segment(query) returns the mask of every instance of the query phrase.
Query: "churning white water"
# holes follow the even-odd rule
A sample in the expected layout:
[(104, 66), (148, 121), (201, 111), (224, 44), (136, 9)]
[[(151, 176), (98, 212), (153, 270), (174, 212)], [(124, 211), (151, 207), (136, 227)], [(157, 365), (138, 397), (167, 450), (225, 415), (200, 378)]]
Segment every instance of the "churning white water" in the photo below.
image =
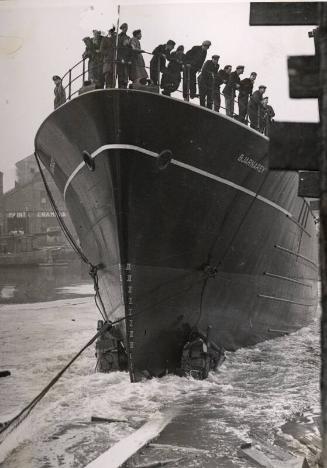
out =
[[(172, 376), (131, 384), (127, 373), (95, 374), (94, 347), (89, 348), (55, 385), (19, 428), (12, 433), (0, 449), (0, 468), (18, 468), (83, 467), (117, 441), (139, 427), (154, 413), (172, 405), (181, 408), (180, 416), (163, 432), (160, 443), (189, 446), (207, 450), (209, 455), (203, 459), (199, 455), (177, 466), (250, 467), (250, 463), (238, 457), (238, 450), (242, 442), (259, 437), (271, 442), (284, 438), (288, 445), (298, 450), (296, 442), (282, 433), (281, 426), (300, 414), (315, 415), (319, 413), (319, 337), (318, 322), (291, 335), (227, 354), (227, 360), (217, 372), (211, 374), (205, 382)], [(7, 304), (0, 306), (1, 368), (11, 370), (12, 376), (0, 379), (0, 422), (5, 421), (19, 412), (96, 332), (96, 322), (99, 318), (92, 297), (79, 297), (48, 302), (27, 304)], [(104, 424), (91, 422), (91, 416), (122, 419), (126, 422)], [(80, 287), (73, 289), (77, 294), (91, 292)]]

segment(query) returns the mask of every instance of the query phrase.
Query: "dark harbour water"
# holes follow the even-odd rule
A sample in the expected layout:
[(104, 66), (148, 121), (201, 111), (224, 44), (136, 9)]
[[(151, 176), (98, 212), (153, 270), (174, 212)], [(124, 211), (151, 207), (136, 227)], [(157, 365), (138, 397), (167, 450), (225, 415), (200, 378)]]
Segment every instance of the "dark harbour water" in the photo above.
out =
[[(89, 348), (66, 373), (19, 428), (11, 434), (0, 448), (0, 468), (53, 468), (58, 467), (81, 468), (123, 437), (131, 433), (155, 413), (172, 406), (179, 410), (179, 415), (161, 434), (160, 443), (193, 447), (206, 451), (197, 455), (184, 457), (175, 467), (252, 467), (251, 463), (239, 457), (238, 450), (242, 442), (260, 439), (286, 447), (298, 454), (308, 452), (293, 435), (297, 431), (296, 420), (303, 418), (310, 422), (319, 415), (319, 370), (320, 360), (319, 323), (315, 323), (293, 334), (228, 354), (222, 367), (203, 382), (172, 376), (131, 384), (127, 373), (95, 374), (94, 348)], [(95, 333), (98, 314), (92, 298), (92, 287), (87, 275), (65, 271), (61, 268), (30, 272), (0, 271), (1, 298), (0, 315), (0, 339), (1, 369), (11, 369), (11, 377), (0, 380), (0, 422), (13, 416), (39, 392), (68, 361)], [(96, 424), (90, 421), (92, 415), (122, 419), (127, 419), (128, 423)], [(36, 301), (37, 288), (31, 285), (34, 281), (43, 286), (44, 292)]]
[[(88, 269), (84, 264), (78, 261), (72, 261), (69, 265), (61, 266), (23, 267), (19, 266), (15, 267), (0, 267), (0, 304), (41, 302), (83, 295), (87, 295), (92, 293), (92, 282), (88, 274)], [(83, 286), (90, 284), (88, 289)]]

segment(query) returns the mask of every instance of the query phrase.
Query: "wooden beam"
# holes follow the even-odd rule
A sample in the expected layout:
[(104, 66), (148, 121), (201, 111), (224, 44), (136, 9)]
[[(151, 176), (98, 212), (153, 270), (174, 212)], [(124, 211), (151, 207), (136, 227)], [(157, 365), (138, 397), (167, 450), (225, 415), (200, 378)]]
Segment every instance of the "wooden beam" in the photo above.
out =
[(320, 2), (255, 2), (250, 4), (250, 26), (271, 26), (298, 25), (317, 25), (319, 20), (319, 8)]
[(299, 171), (299, 177), (298, 196), (302, 197), (315, 198), (320, 198), (320, 171)]
[(289, 91), (291, 98), (317, 98), (321, 95), (321, 91), (319, 69), (319, 61), (317, 56), (293, 56), (288, 58)]
[(112, 447), (86, 466), (86, 468), (119, 468), (131, 457), (139, 450), (159, 435), (162, 430), (166, 427), (178, 412), (178, 411), (173, 408), (155, 415), (146, 423), (140, 428), (128, 436), (112, 446)]
[(269, 168), (275, 170), (319, 170), (319, 157), (321, 144), (319, 138), (319, 125), (314, 123), (274, 122), (271, 127), (269, 138), (270, 138), (269, 153)]

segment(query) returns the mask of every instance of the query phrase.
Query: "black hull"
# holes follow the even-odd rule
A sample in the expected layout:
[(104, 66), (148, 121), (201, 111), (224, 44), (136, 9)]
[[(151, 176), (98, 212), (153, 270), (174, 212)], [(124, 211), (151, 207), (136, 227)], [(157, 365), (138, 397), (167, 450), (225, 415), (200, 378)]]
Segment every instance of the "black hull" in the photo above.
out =
[[(36, 137), (36, 150), (63, 193), (84, 252), (93, 264), (104, 264), (99, 274), (102, 297), (112, 320), (126, 316), (126, 327), (120, 327), (129, 351), (131, 375), (146, 369), (153, 376), (178, 368), (182, 347), (195, 325), (204, 331), (211, 325), (212, 340), (228, 349), (253, 344), (297, 329), (309, 323), (317, 308), (317, 243), (314, 219), (306, 201), (297, 196), (298, 177), (296, 173), (267, 172), (268, 140), (256, 132), (224, 116), (190, 104), (146, 92), (119, 90), (88, 92), (58, 109), (43, 123)], [(83, 162), (83, 154), (86, 150), (96, 165), (93, 173)], [(167, 160), (168, 150), (172, 152), (172, 161)]]

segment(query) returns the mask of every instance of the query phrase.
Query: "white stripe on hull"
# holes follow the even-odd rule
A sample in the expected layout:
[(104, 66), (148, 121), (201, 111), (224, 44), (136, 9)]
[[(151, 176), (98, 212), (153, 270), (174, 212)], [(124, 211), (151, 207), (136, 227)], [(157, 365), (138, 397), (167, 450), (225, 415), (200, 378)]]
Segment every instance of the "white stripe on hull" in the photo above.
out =
[[(193, 172), (233, 188), (239, 191), (247, 194), (276, 209), (293, 219), (293, 215), (281, 206), (262, 196), (257, 194), (257, 193), (224, 178), (215, 175), (190, 165), (174, 159), (172, 159), (170, 163)], [(96, 158), (98, 155), (106, 150), (115, 150), (119, 149), (135, 151), (153, 157), (158, 158), (159, 154), (135, 145), (123, 144), (108, 144), (100, 147), (90, 155), (92, 159)], [(68, 178), (64, 190), (64, 198), (65, 200), (67, 190), (72, 181), (79, 171), (85, 166), (85, 162), (83, 160), (76, 168)]]

